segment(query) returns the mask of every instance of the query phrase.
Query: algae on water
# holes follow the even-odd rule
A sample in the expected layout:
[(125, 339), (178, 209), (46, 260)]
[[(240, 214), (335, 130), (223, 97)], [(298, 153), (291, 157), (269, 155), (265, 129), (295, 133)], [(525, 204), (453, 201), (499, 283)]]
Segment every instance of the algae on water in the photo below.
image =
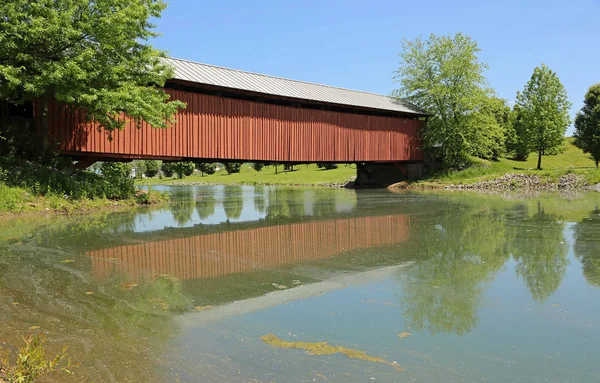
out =
[(358, 359), (371, 362), (387, 364), (400, 371), (403, 370), (397, 363), (387, 361), (382, 358), (370, 356), (363, 351), (346, 348), (342, 346), (333, 346), (326, 342), (292, 342), (283, 340), (272, 334), (268, 334), (261, 337), (261, 340), (273, 347), (279, 348), (290, 349), (292, 348), (303, 349), (310, 355), (328, 355), (340, 353), (345, 355), (349, 358), (354, 359)]

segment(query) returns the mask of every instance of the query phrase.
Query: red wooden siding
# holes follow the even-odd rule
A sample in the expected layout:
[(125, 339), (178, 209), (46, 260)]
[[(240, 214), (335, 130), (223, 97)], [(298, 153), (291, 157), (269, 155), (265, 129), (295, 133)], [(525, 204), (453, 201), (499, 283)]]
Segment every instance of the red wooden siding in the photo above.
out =
[(149, 158), (182, 158), (231, 159), (251, 161), (309, 162), (326, 161), (347, 162), (390, 161), (422, 161), (417, 132), (422, 127), (423, 121), (402, 118), (374, 116), (289, 107), (181, 91), (166, 89), (172, 98), (186, 102), (188, 107), (177, 114), (177, 123), (169, 129), (154, 129), (145, 124), (138, 130), (133, 122), (128, 122), (125, 130), (113, 132), (113, 141), (109, 140), (107, 133), (99, 130), (92, 124), (84, 124), (80, 114), (70, 115), (66, 109), (54, 103), (50, 125), (50, 140), (56, 148), (68, 153), (103, 154), (114, 156)]
[(404, 215), (351, 218), (290, 224), (211, 234), (124, 246), (88, 252), (92, 262), (94, 276), (104, 278), (116, 273), (125, 274), (131, 279), (140, 280), (147, 276), (169, 275), (182, 279), (190, 279), (216, 277), (237, 273), (257, 271), (263, 269), (328, 258), (349, 251), (376, 246), (401, 243), (408, 239), (409, 229), (409, 217)]

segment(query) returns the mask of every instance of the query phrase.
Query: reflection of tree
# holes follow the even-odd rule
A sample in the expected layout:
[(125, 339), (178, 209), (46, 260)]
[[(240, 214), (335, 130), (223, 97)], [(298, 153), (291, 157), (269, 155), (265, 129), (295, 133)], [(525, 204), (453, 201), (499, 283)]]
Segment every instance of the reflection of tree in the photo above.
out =
[(177, 187), (172, 193), (172, 198), (175, 202), (170, 205), (170, 209), (173, 216), (174, 220), (180, 227), (183, 226), (192, 220), (193, 213), (195, 208), (194, 193), (192, 188)]
[(566, 247), (563, 236), (563, 223), (554, 215), (546, 213), (540, 203), (538, 202), (537, 213), (528, 218), (526, 226), (521, 225), (515, 228), (515, 232), (512, 238), (511, 249), (513, 257), (517, 263), (516, 269), (517, 275), (523, 278), (534, 299), (544, 301), (554, 293), (560, 284), (565, 273), (568, 261), (566, 255)]
[(185, 200), (187, 201), (182, 201), (176, 204), (171, 205), (171, 212), (175, 221), (180, 227), (185, 225), (192, 220), (193, 212), (194, 212), (195, 204), (193, 200)]
[(201, 219), (205, 219), (215, 214), (216, 199), (210, 195), (205, 195), (200, 201), (196, 202), (196, 210), (198, 214)]
[(316, 192), (314, 198), (313, 215), (323, 217), (332, 216), (337, 213), (336, 208), (336, 201), (331, 194), (328, 193)]
[(241, 186), (232, 186), (224, 188), (224, 195), (223, 206), (226, 216), (228, 220), (232, 219), (236, 219), (240, 218), (243, 208), (244, 201), (243, 198), (243, 190)]
[(266, 209), (265, 192), (266, 194), (264, 187), (262, 186), (256, 186), (255, 189), (254, 200), (254, 204), (255, 210), (259, 213), (264, 213)]
[(425, 255), (428, 259), (418, 262), (401, 275), (404, 285), (402, 303), (406, 320), (411, 329), (428, 330), (432, 333), (445, 332), (463, 334), (472, 330), (477, 325), (477, 312), (484, 289), (482, 283), (490, 280), (509, 258), (504, 246), (505, 234), (505, 216), (493, 210), (476, 211), (473, 207), (457, 206), (453, 209), (447, 210), (432, 223), (418, 229), (417, 249)]
[(574, 230), (574, 235), (575, 243), (574, 245), (575, 255), (580, 259), (583, 266), (583, 273), (589, 283), (600, 287), (600, 240), (598, 236), (600, 233), (600, 209), (595, 209), (590, 215), (589, 219), (585, 219), (575, 225)]
[(269, 198), (269, 202), (267, 210), (267, 218), (296, 217), (302, 217), (305, 215), (304, 204), (304, 197), (305, 191), (303, 190), (290, 189), (286, 188), (274, 188), (269, 190), (268, 196)]

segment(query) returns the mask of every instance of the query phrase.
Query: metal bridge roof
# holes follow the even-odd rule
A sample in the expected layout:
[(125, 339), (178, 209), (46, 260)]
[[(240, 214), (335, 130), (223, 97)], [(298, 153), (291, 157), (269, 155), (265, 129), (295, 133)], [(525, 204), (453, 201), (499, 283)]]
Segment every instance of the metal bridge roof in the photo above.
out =
[(174, 67), (174, 79), (179, 80), (253, 92), (290, 98), (321, 102), (340, 105), (360, 107), (411, 114), (425, 115), (424, 111), (409, 103), (389, 96), (317, 84), (226, 68), (212, 65), (174, 58), (165, 58), (164, 61)]

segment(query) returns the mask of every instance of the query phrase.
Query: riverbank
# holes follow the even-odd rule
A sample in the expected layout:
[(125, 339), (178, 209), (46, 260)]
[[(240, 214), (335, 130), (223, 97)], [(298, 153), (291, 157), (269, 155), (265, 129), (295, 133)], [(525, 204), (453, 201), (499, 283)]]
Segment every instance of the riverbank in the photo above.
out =
[(342, 187), (356, 175), (356, 168), (354, 164), (347, 165), (341, 164), (335, 169), (320, 169), (315, 164), (301, 165), (295, 165), (293, 170), (284, 170), (282, 165), (278, 165), (277, 172), (274, 166), (266, 166), (260, 171), (256, 171), (248, 164), (244, 164), (239, 173), (228, 174), (224, 169), (211, 175), (203, 175), (198, 172), (181, 180), (176, 177), (152, 178), (145, 178), (141, 180), (136, 180), (136, 186), (153, 186), (157, 185), (168, 186), (220, 185), (263, 185), (286, 186), (310, 186), (333, 187)]
[(450, 171), (437, 173), (415, 182), (395, 185), (399, 188), (422, 189), (480, 190), (545, 190), (549, 191), (566, 190), (597, 190), (600, 183), (600, 170), (596, 168), (594, 163), (587, 155), (573, 145), (573, 139), (567, 138), (566, 149), (563, 153), (553, 156), (544, 156), (542, 164), (543, 170), (535, 170), (537, 157), (532, 156), (526, 161), (518, 161), (502, 157), (499, 161), (490, 161), (473, 158), (473, 166), (460, 171)]
[(459, 190), (498, 190), (555, 191), (578, 191), (591, 190), (600, 191), (600, 170), (587, 170), (573, 169), (562, 171), (532, 171), (498, 174), (488, 174), (484, 176), (468, 178), (431, 180), (426, 179), (410, 183), (403, 182), (389, 186), (392, 189), (436, 189)]
[(169, 201), (169, 197), (166, 193), (153, 190), (138, 191), (134, 197), (120, 200), (114, 200), (103, 198), (87, 199), (89, 198), (74, 200), (67, 197), (54, 194), (48, 194), (45, 196), (34, 195), (25, 189), (18, 187), (11, 187), (0, 184), (0, 217), (53, 213), (62, 214), (85, 214), (102, 210), (111, 210), (130, 207), (149, 205), (157, 205), (165, 203)]

